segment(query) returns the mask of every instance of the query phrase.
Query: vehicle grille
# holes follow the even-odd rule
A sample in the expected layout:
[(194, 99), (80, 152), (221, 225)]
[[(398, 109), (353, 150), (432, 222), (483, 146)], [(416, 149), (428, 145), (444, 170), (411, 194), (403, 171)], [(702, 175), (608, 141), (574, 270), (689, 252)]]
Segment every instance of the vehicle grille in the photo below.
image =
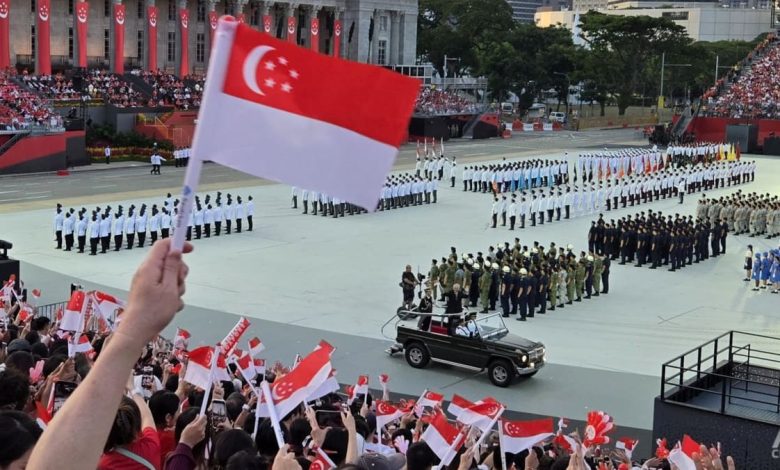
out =
[(540, 362), (544, 357), (544, 348), (540, 347), (532, 350), (529, 354), (529, 361), (532, 362)]

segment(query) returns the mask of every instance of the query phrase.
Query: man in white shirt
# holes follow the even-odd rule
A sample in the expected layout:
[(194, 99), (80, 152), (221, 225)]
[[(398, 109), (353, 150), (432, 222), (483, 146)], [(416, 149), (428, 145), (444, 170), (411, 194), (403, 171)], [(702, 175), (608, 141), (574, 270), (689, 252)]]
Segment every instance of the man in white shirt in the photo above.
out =
[(64, 216), (61, 204), (60, 205), (58, 202), (54, 219), (54, 223), (55, 239), (57, 243), (57, 249), (62, 249), (62, 235), (64, 219)]
[(114, 240), (114, 251), (119, 251), (122, 247), (124, 228), (125, 218), (122, 211), (121, 205), (115, 215), (112, 233)]
[(195, 239), (201, 239), (202, 235), (202, 228), (204, 219), (202, 205), (201, 207), (199, 203), (195, 203), (197, 204), (195, 209), (193, 212), (193, 223), (195, 231)]
[(529, 212), (529, 203), (524, 196), (522, 198), (519, 207), (520, 225), (520, 229), (525, 229), (525, 224), (526, 218)]
[(128, 211), (128, 214), (125, 220), (125, 227), (124, 231), (126, 242), (126, 249), (132, 249), (134, 244), (135, 236), (135, 219), (134, 206), (131, 205)]
[(516, 222), (516, 218), (517, 206), (515, 196), (513, 195), (510, 203), (508, 207), (507, 212), (509, 217), (510, 225), (510, 230), (514, 230)]
[(497, 217), (499, 210), (499, 201), (497, 197), (494, 197), (494, 201), (492, 205), (491, 210), (492, 228), (496, 228), (497, 224)]
[(136, 224), (135, 229), (138, 241), (138, 248), (144, 247), (145, 243), (147, 224), (147, 215), (145, 205), (142, 205), (138, 215), (135, 220)]
[(215, 206), (214, 211), (214, 216), (215, 236), (220, 236), (221, 232), (221, 225), (223, 217), (223, 208), (220, 200), (218, 199)]
[(86, 242), (86, 236), (88, 224), (87, 220), (83, 212), (79, 212), (79, 219), (76, 225), (76, 232), (78, 240), (78, 247), (79, 253), (84, 253)]
[(100, 221), (96, 212), (93, 212), (92, 221), (89, 227), (90, 235), (90, 252), (89, 254), (93, 256), (97, 254), (97, 249), (100, 238)]
[(203, 215), (204, 222), (203, 226), (204, 236), (209, 239), (211, 235), (211, 228), (214, 221), (214, 213), (211, 205), (210, 204), (206, 206)]
[(110, 146), (106, 146), (104, 150), (105, 159), (105, 163), (108, 164), (110, 163), (111, 154), (111, 150)]
[(457, 164), (455, 158), (453, 157), (452, 161), (450, 164), (449, 171), (449, 175), (451, 182), (451, 187), (453, 188), (455, 187), (456, 171)]
[(292, 203), (292, 207), (293, 209), (297, 209), (298, 197), (298, 188), (294, 186), (291, 189)]
[(160, 224), (161, 238), (164, 239), (169, 237), (171, 225), (172, 220), (170, 215), (169, 210), (164, 208), (160, 217)]
[(158, 210), (156, 205), (153, 205), (149, 219), (149, 230), (152, 246), (157, 241), (160, 224), (161, 215)]
[(65, 251), (71, 251), (74, 244), (74, 234), (75, 218), (74, 209), (70, 209), (63, 221), (63, 232), (65, 239)]
[(237, 203), (235, 206), (235, 212), (236, 232), (241, 234), (242, 230), (242, 221), (245, 212), (243, 203), (242, 199), (239, 195), (237, 198)]
[(99, 226), (99, 234), (101, 246), (101, 254), (105, 254), (109, 248), (110, 239), (111, 231), (111, 220), (107, 211), (100, 219)]
[[(226, 234), (231, 234), (232, 232), (231, 227), (232, 229), (232, 221), (235, 217), (235, 211), (233, 205), (231, 196), (228, 194), (227, 204), (225, 206), (224, 215), (226, 231)], [(323, 214), (325, 210), (323, 206)]]

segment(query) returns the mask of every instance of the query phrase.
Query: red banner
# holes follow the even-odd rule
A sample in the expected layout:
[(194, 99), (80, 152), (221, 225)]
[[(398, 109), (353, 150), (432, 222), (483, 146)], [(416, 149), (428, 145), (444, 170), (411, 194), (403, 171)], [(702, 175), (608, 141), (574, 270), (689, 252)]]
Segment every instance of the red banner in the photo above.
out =
[(37, 0), (37, 43), (36, 74), (51, 74), (50, 36), (50, 17), (51, 11), (50, 4), (50, 0)]
[(297, 45), (297, 22), (295, 16), (291, 16), (287, 18), (287, 41)]
[(319, 52), (319, 19), (316, 17), (311, 18), (310, 31), (311, 50), (316, 51), (314, 52)]
[(333, 57), (340, 57), (340, 45), (342, 33), (342, 24), (340, 20), (336, 19), (334, 22), (333, 48)]
[(87, 32), (88, 28), (89, 6), (88, 2), (81, 2), (76, 4), (76, 22), (78, 51), (77, 64), (78, 67), (87, 68)]
[(214, 42), (214, 34), (216, 30), (218, 22), (218, 15), (216, 11), (210, 11), (208, 14), (210, 29), (210, 43), (213, 48)]
[(267, 34), (271, 35), (272, 27), (272, 17), (269, 15), (263, 15), (263, 31)]
[(10, 66), (10, 43), (9, 24), (10, 4), (10, 0), (0, 0), (0, 68), (6, 68)]
[(157, 32), (158, 10), (156, 6), (147, 6), (147, 64), (148, 70), (153, 71), (157, 70), (158, 67), (157, 62)]
[(189, 75), (188, 50), (188, 30), (189, 14), (188, 10), (183, 8), (179, 10), (180, 24), (180, 37), (181, 57), (179, 74), (181, 78)]
[(125, 21), (125, 4), (114, 4), (114, 73), (119, 74), (124, 74), (124, 43)]

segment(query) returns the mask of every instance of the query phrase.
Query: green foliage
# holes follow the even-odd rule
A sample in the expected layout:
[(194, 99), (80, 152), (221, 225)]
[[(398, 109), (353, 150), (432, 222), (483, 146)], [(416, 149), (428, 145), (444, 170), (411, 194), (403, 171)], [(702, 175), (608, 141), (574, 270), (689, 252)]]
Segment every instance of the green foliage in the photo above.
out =
[(174, 150), (171, 142), (163, 141), (158, 142), (134, 131), (127, 133), (117, 133), (113, 126), (107, 124), (91, 126), (87, 129), (86, 136), (86, 143), (87, 147), (102, 147), (109, 144), (113, 147), (125, 147), (152, 148), (155, 142), (157, 147), (162, 150)]
[(513, 24), (511, 7), (503, 0), (420, 0), (418, 22), (418, 51), (426, 60), (431, 62), (441, 75), (444, 70), (444, 57), (460, 59), (460, 62), (449, 62), (449, 70), (460, 73), (466, 70), (474, 70), (478, 64), (475, 53), (475, 46), (481, 40), (509, 30)]

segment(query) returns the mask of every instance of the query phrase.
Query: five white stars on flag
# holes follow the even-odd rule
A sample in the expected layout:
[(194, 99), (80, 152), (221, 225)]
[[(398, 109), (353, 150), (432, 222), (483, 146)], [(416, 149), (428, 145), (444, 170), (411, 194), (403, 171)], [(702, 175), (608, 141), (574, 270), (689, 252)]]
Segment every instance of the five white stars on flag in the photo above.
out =
[[(278, 65), (273, 60), (269, 60), (264, 63), (264, 68), (269, 71), (274, 71)], [(290, 93), (293, 89), (292, 85), (288, 82), (283, 82), (279, 88), (286, 93)], [(278, 84), (273, 78), (269, 78), (264, 81), (265, 88), (273, 88)], [(300, 75), (298, 71), (290, 68), (289, 73), (290, 78), (294, 79), (298, 79)], [(278, 64), (284, 66), (288, 66), (288, 60), (284, 57), (279, 57), (277, 60)]]

